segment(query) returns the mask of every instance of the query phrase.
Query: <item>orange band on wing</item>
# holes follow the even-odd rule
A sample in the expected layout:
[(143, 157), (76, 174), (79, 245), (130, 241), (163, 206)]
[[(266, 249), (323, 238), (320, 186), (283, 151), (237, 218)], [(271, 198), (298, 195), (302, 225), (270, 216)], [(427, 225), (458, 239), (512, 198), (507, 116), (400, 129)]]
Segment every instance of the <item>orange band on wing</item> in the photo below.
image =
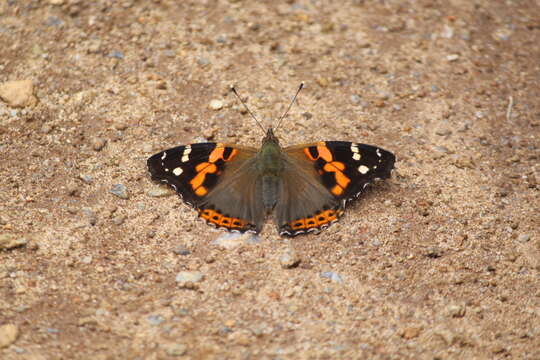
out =
[(303, 149), (304, 153), (311, 161), (315, 161), (319, 159), (323, 159), (327, 162), (331, 162), (333, 159), (332, 153), (331, 152), (324, 142), (318, 142), (316, 148), (316, 157), (311, 153), (310, 149), (312, 149), (312, 147), (307, 147)]
[(335, 185), (331, 190), (331, 191), (334, 195), (339, 196), (343, 194), (344, 190), (345, 189), (338, 185)]
[(334, 172), (335, 179), (337, 184), (331, 191), (333, 194), (338, 196), (342, 194), (344, 189), (348, 186), (351, 181), (343, 172), (345, 168), (345, 164), (341, 162), (334, 161), (324, 165), (323, 170), (326, 172)]
[(208, 173), (215, 173), (217, 170), (217, 166), (212, 163), (205, 162), (196, 166), (197, 175), (190, 181), (192, 188), (198, 196), (204, 196), (208, 192), (205, 188), (197, 193), (197, 189), (202, 186)]
[(324, 145), (324, 143), (320, 143), (322, 144), (317, 146), (317, 150), (319, 154), (319, 158), (321, 158), (327, 162), (331, 162), (333, 159), (332, 153), (330, 151), (327, 146)]
[(205, 220), (218, 226), (225, 227), (231, 229), (241, 229), (246, 227), (247, 222), (235, 217), (227, 217), (216, 211), (211, 209), (206, 209), (202, 210), (199, 210), (199, 215)]
[(233, 148), (226, 158), (224, 155), (227, 148), (219, 144), (218, 145), (210, 154), (209, 157), (209, 162), (214, 163), (219, 160), (228, 161), (232, 160), (232, 159), (238, 152), (238, 150)]
[(335, 221), (340, 213), (339, 214), (334, 210), (326, 210), (312, 217), (298, 219), (288, 224), (292, 230), (300, 230), (305, 229), (316, 228), (329, 223)]

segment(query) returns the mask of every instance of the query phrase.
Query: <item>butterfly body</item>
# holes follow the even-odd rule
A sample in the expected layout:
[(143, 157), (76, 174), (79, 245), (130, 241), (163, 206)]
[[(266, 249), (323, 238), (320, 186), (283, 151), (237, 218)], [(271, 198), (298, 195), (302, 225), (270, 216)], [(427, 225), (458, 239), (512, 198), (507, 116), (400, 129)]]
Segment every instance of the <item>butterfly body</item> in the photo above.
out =
[(257, 170), (255, 179), (258, 183), (257, 186), (260, 190), (262, 197), (262, 201), (266, 213), (269, 214), (275, 206), (278, 200), (278, 195), (281, 185), (281, 178), (283, 170), (282, 151), (277, 140), (273, 134), (272, 129), (269, 129), (261, 147), (256, 156), (257, 160), (254, 164)]
[(343, 213), (347, 202), (356, 198), (372, 180), (389, 178), (395, 159), (393, 154), (383, 149), (369, 145), (338, 141), (328, 141), (282, 148), (271, 127), (263, 138), (261, 149), (217, 143), (203, 143), (181, 146), (163, 151), (150, 157), (147, 162), (152, 179), (170, 184), (186, 203), (194, 207), (208, 224), (231, 231), (260, 233), (267, 215), (273, 214), (279, 235), (291, 236), (323, 230), (338, 219)]

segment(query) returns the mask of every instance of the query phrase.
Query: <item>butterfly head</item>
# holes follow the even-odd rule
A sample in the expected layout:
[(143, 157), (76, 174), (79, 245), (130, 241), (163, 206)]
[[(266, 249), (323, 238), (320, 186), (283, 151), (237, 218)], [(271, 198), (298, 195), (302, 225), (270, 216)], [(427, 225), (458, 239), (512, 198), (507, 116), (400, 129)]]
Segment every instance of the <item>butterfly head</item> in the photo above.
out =
[(279, 142), (278, 138), (274, 135), (273, 128), (271, 127), (270, 126), (267, 130), (266, 134), (262, 141), (263, 145), (268, 143), (272, 143), (279, 144)]

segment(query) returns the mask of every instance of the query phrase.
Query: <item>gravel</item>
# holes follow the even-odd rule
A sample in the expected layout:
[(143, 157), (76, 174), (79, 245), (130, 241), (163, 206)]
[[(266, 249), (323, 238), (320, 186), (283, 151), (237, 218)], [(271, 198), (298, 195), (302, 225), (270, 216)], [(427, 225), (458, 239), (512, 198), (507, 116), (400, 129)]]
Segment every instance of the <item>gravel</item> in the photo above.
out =
[(203, 281), (204, 277), (204, 273), (197, 271), (182, 271), (177, 274), (175, 280), (178, 284), (180, 287), (191, 288), (192, 288), (194, 284), (198, 283)]
[(215, 99), (213, 100), (211, 100), (209, 104), (209, 108), (216, 111), (222, 109), (224, 105), (223, 102), (223, 101)]
[(109, 192), (118, 197), (122, 199), (129, 199), (129, 195), (126, 186), (122, 184), (116, 184), (112, 186), (112, 187), (109, 191)]
[(6, 324), (0, 326), (0, 349), (7, 347), (14, 343), (18, 337), (19, 331), (18, 327), (14, 324)]
[(335, 283), (343, 283), (343, 279), (342, 278), (338, 273), (331, 271), (328, 271), (320, 273), (320, 277), (328, 279)]
[(300, 262), (301, 261), (296, 252), (293, 248), (288, 247), (288, 248), (284, 250), (279, 259), (282, 268), (287, 269), (293, 268), (297, 266)]
[(23, 237), (19, 237), (18, 235), (10, 234), (0, 234), (0, 250), (4, 249), (6, 250), (10, 250), (15, 248), (22, 247), (27, 245), (28, 241), (27, 239)]

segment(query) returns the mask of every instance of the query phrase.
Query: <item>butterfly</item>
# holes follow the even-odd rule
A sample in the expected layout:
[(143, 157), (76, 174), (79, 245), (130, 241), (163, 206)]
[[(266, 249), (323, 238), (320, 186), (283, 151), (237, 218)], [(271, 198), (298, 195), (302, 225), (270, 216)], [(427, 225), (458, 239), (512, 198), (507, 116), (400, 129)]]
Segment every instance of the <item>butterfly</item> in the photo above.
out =
[[(291, 237), (302, 234), (319, 232), (338, 220), (343, 214), (347, 203), (357, 198), (369, 184), (375, 180), (389, 178), (395, 162), (394, 154), (377, 146), (344, 141), (323, 141), (282, 148), (272, 127), (268, 127), (259, 149), (251, 147), (211, 142), (178, 146), (158, 153), (147, 159), (147, 166), (152, 179), (169, 184), (187, 204), (193, 207), (208, 224), (229, 231), (258, 233), (262, 230), (266, 217), (272, 213), (279, 235)], [(278, 121), (277, 129), (303, 87), (302, 83), (287, 110)], [(232, 86), (231, 89), (259, 125), (264, 129)]]

